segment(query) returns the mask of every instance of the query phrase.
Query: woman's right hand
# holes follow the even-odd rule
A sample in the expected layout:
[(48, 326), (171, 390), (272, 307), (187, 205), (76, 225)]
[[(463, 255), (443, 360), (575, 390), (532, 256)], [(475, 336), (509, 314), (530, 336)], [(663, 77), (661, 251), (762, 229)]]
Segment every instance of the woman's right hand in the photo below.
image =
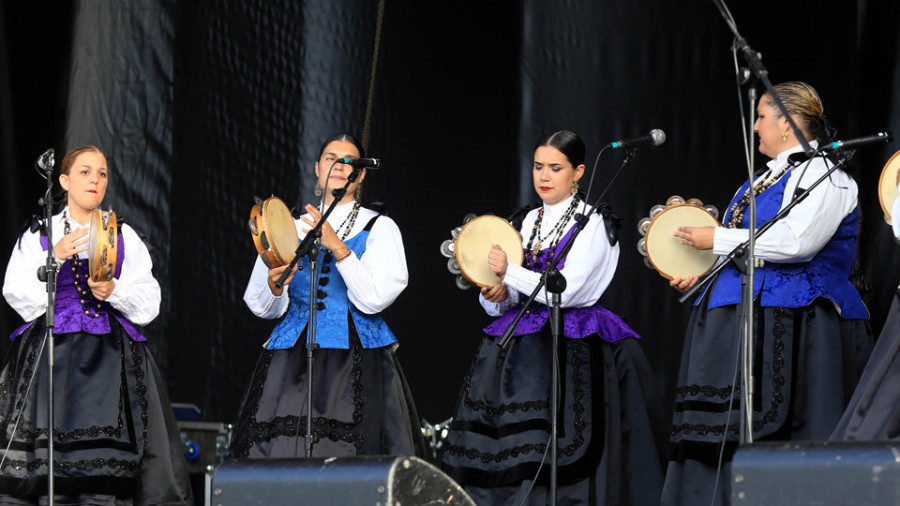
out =
[(64, 262), (68, 258), (88, 250), (88, 246), (87, 242), (89, 238), (86, 236), (89, 232), (89, 228), (82, 228), (64, 235), (62, 239), (58, 242), (54, 248), (54, 254), (57, 259)]
[(672, 287), (681, 293), (685, 293), (695, 285), (696, 285), (700, 277), (696, 276), (691, 276), (684, 278), (676, 277), (670, 281), (670, 286)]
[(276, 287), (275, 284), (280, 278), (287, 267), (286, 265), (269, 269), (267, 281), (269, 287), (272, 294), (277, 297), (282, 295), (284, 288), (288, 286), (297, 270), (297, 264), (295, 264), (294, 268), (285, 280), (281, 288)]

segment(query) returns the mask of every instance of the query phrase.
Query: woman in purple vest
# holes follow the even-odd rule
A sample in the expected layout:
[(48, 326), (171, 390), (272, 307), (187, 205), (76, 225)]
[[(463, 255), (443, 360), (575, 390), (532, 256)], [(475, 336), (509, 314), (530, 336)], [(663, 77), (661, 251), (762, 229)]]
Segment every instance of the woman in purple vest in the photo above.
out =
[[(552, 348), (546, 295), (541, 291), (536, 303), (519, 323), (507, 350), (498, 346), (499, 338), (519, 311), (520, 305), (532, 292), (547, 265), (572, 237), (576, 213), (587, 212), (577, 183), (584, 173), (585, 144), (575, 133), (560, 130), (541, 139), (535, 148), (532, 172), (534, 188), (544, 205), (527, 213), (520, 229), (526, 256), (523, 265), (508, 264), (506, 253), (497, 245), (486, 260), (494, 272), (503, 277), (503, 283), (481, 292), (480, 302), (488, 314), (500, 317), (484, 330), (486, 335), (466, 376), (443, 457), (446, 470), (482, 505), (546, 504), (548, 499), (550, 416), (549, 410)], [(560, 504), (647, 505), (657, 501), (662, 481), (662, 466), (654, 435), (661, 424), (659, 398), (649, 366), (639, 346), (636, 334), (622, 319), (599, 304), (600, 297), (612, 281), (619, 255), (613, 216), (607, 211), (592, 215), (559, 267), (568, 284), (561, 296), (563, 328), (559, 346), (561, 395), (558, 425), (558, 499)]]
[(132, 228), (122, 223), (119, 228), (117, 269), (113, 280), (97, 281), (88, 276), (87, 254), (91, 212), (103, 202), (110, 172), (104, 152), (93, 146), (82, 146), (68, 152), (61, 165), (60, 183), (65, 192), (65, 207), (52, 218), (52, 238), (40, 222), (26, 230), (13, 249), (4, 280), (3, 296), (27, 323), (12, 334), (14, 342), (0, 376), (0, 504), (34, 504), (46, 499), (48, 466), (47, 435), (48, 370), (44, 342), (47, 304), (46, 284), (37, 280), (36, 271), (46, 262), (46, 249), (51, 248), (60, 266), (55, 307), (55, 334), (54, 399), (55, 491), (57, 504), (105, 504), (179, 505), (192, 503), (181, 441), (161, 376), (137, 326), (150, 323), (159, 313), (160, 287), (153, 276), (149, 251)]
[[(322, 230), (319, 279), (315, 299), (317, 319), (313, 387), (313, 457), (418, 454), (424, 449), (419, 422), (407, 384), (395, 354), (397, 340), (379, 314), (391, 304), (407, 286), (408, 276), (401, 234), (394, 220), (359, 205), (365, 169), (328, 218)], [(282, 289), (274, 285), (287, 267), (268, 269), (258, 257), (243, 298), (252, 312), (263, 319), (281, 319), (265, 343), (239, 415), (232, 444), (232, 455), (237, 458), (304, 457), (307, 420), (307, 326), (310, 304), (308, 261), (304, 258), (302, 276), (291, 275)], [(349, 165), (334, 162), (342, 157), (360, 158), (362, 149), (351, 135), (339, 134), (324, 140), (315, 167), (318, 194), (323, 193), (325, 208), (334, 200), (331, 191), (344, 185), (351, 170)], [(301, 238), (322, 218), (316, 206), (306, 205), (307, 214), (294, 222)]]
[[(855, 257), (859, 218), (856, 182), (846, 173), (838, 169), (787, 216), (756, 240), (756, 255), (766, 263), (755, 273), (755, 382), (753, 416), (753, 440), (826, 440), (836, 426), (872, 346), (867, 311), (856, 289), (849, 280)], [(740, 275), (732, 265), (725, 268), (711, 287), (697, 299), (685, 338), (671, 432), (670, 457), (662, 503), (667, 505), (728, 504), (730, 463), (737, 445), (739, 428), (739, 389), (731, 386), (740, 373), (737, 369)], [(800, 130), (795, 132), (767, 93), (759, 99), (755, 129), (759, 137), (759, 151), (772, 159), (754, 182), (758, 226), (773, 217), (779, 210), (826, 172), (833, 162), (820, 156), (799, 164), (789, 161), (790, 154), (802, 151), (798, 136), (804, 136), (814, 148), (831, 140), (819, 95), (811, 86), (800, 82), (785, 82), (774, 87)], [(738, 190), (727, 210), (722, 227), (681, 228), (676, 234), (685, 244), (723, 256), (748, 238), (748, 182)], [(698, 282), (696, 277), (672, 280), (672, 286), (683, 292)], [(723, 447), (724, 468), (717, 474), (718, 458)]]

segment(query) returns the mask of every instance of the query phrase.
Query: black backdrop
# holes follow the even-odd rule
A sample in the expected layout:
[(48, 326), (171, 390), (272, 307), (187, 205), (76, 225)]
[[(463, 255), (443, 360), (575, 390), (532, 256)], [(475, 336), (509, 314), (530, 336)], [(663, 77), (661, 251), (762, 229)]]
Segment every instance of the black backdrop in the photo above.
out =
[[(276, 193), (291, 202), (309, 201), (313, 164), (320, 139), (341, 129), (362, 133), (378, 6), (370, 1), (221, 0), (198, 2), (104, 0), (93, 2), (5, 2), (0, 11), (0, 157), (4, 165), (2, 243), (11, 248), (20, 225), (33, 210), (43, 182), (30, 168), (38, 154), (52, 145), (59, 153), (89, 139), (109, 151), (113, 177), (108, 198), (153, 245), (154, 270), (164, 289), (163, 315), (146, 330), (168, 379), (172, 400), (198, 404), (207, 420), (232, 421), (270, 323), (253, 318), (240, 299), (255, 255), (245, 227), (252, 196)], [(592, 158), (606, 142), (662, 127), (669, 136), (665, 146), (640, 152), (610, 192), (608, 201), (623, 219), (621, 264), (603, 303), (622, 314), (641, 335), (661, 388), (670, 399), (687, 314), (661, 277), (646, 269), (635, 249), (637, 221), (671, 194), (695, 197), (723, 207), (744, 175), (729, 33), (711, 2), (587, 0), (456, 3), (386, 1), (368, 154), (384, 159), (385, 169), (366, 178), (367, 201), (383, 201), (403, 232), (411, 283), (385, 317), (403, 343), (399, 353), (422, 415), (434, 422), (450, 416), (460, 382), (487, 320), (475, 301), (476, 293), (456, 290), (437, 247), (468, 212), (505, 214), (534, 199), (528, 171), (534, 141), (545, 131), (567, 127), (585, 137)], [(764, 0), (730, 5), (745, 38), (761, 53), (774, 81), (802, 79), (819, 88), (829, 116), (844, 138), (900, 127), (898, 58), (900, 11), (895, 2), (854, 1), (826, 11), (817, 2)], [(873, 326), (878, 330), (899, 277), (897, 249), (881, 215), (875, 190), (881, 167), (899, 143), (861, 151), (857, 159), (863, 222), (860, 258), (868, 283)], [(607, 153), (595, 174), (602, 185), (622, 159), (620, 153)], [(7, 308), (2, 327), (11, 331), (20, 320)]]

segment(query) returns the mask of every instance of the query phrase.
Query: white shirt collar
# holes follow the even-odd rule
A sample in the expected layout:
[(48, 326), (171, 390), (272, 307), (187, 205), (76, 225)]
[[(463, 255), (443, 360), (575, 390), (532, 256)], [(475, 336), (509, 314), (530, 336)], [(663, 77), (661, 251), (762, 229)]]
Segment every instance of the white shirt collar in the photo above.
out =
[[(768, 167), (773, 170), (786, 166), (788, 163), (788, 157), (795, 153), (803, 152), (803, 146), (799, 144), (778, 154), (775, 159), (770, 160), (767, 164)], [(814, 140), (809, 141), (811, 148), (818, 149), (818, 142)]]

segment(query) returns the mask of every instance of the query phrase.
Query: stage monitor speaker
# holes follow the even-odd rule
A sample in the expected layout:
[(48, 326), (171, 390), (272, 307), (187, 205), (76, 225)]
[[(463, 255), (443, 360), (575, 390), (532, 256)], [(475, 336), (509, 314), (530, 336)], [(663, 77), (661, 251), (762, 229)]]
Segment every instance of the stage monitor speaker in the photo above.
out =
[(887, 441), (873, 442), (825, 442), (806, 441), (800, 442), (757, 443), (740, 448), (736, 453), (732, 465), (731, 497), (733, 505), (800, 506), (838, 505), (843, 506), (877, 506), (900, 505), (900, 443)]
[(469, 506), (476, 505), (459, 486), (436, 467), (416, 457), (381, 456), (377, 457), (353, 457), (320, 459), (271, 459), (227, 461), (216, 470), (211, 483), (210, 502), (211, 506), (260, 505), (272, 506), (317, 505), (408, 506), (430, 504)]

